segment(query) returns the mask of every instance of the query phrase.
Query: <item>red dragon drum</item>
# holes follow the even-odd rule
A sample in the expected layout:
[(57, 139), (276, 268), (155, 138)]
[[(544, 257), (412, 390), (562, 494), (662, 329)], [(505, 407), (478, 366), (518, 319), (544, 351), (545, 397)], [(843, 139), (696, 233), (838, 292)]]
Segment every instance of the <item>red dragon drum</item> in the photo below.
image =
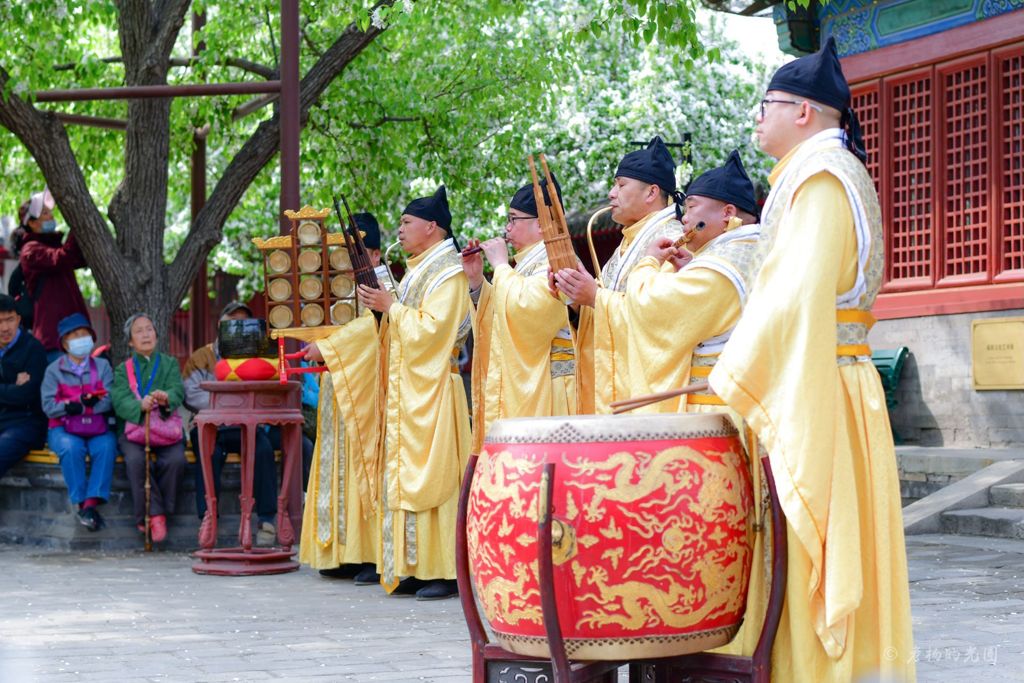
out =
[(534, 657), (550, 658), (543, 622), (538, 576), (537, 530), (543, 465), (555, 462), (553, 560), (559, 620), (569, 657), (580, 660), (609, 660), (666, 657), (702, 651), (730, 642), (743, 618), (751, 563), (753, 499), (747, 458), (732, 422), (723, 414), (665, 414), (508, 419), (495, 422), (486, 440), (471, 487), (467, 528), (470, 569), (477, 595), (492, 630), (506, 650)]

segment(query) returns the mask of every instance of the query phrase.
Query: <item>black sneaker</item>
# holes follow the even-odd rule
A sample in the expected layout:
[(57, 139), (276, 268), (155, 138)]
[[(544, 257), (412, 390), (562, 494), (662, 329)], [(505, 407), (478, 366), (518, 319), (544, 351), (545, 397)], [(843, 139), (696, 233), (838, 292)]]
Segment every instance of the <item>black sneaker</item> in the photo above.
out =
[(98, 519), (98, 515), (94, 507), (87, 507), (79, 510), (77, 514), (78, 519), (81, 524), (86, 527), (88, 531), (93, 532), (97, 531), (99, 528), (100, 520)]
[(428, 582), (414, 577), (408, 577), (401, 580), (391, 595), (404, 596), (409, 596), (416, 595), (419, 590), (429, 585)]
[(437, 580), (431, 582), (416, 592), (416, 598), (420, 601), (445, 599), (458, 596), (458, 588), (456, 580)]
[(353, 584), (359, 586), (380, 584), (380, 575), (376, 570), (376, 566), (372, 563), (364, 563), (361, 570), (354, 576)]
[(357, 575), (361, 569), (361, 565), (355, 564), (343, 564), (335, 568), (325, 569), (318, 570), (320, 575), (328, 578), (347, 579), (351, 579)]
[(98, 507), (92, 507), (91, 510), (93, 510), (97, 522), (96, 529), (97, 530), (103, 529), (107, 527), (107, 523), (100, 513)]

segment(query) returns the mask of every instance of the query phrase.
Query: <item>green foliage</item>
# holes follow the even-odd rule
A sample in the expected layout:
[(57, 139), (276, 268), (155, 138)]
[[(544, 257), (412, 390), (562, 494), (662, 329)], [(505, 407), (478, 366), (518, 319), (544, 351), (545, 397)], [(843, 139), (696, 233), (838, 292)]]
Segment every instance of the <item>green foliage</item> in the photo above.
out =
[[(406, 202), (446, 183), (459, 236), (495, 235), (508, 198), (528, 177), (526, 154), (544, 151), (562, 184), (569, 212), (602, 203), (618, 159), (638, 141), (660, 133), (668, 142), (692, 132), (694, 163), (700, 171), (723, 160), (731, 148), (740, 146), (754, 174), (763, 173), (765, 162), (756, 158), (748, 144), (754, 103), (760, 96), (765, 68), (748, 60), (713, 27), (701, 27), (696, 19), (696, 0), (463, 0), (404, 0), (370, 13), (375, 3), (302, 0), (302, 74), (351, 23), (389, 27), (336, 79), (310, 113), (302, 138), (302, 201), (317, 207), (330, 206), (332, 194), (345, 193), (355, 210), (373, 210), (390, 235)], [(124, 67), (103, 59), (119, 55), (116, 8), (113, 0), (24, 0), (0, 5), (0, 65), (10, 73), (12, 92), (24, 96), (41, 89), (123, 85)], [(186, 20), (173, 55), (188, 59), (194, 40), (206, 46), (191, 64), (170, 67), (170, 84), (263, 79), (231, 63), (239, 58), (277, 69), (281, 36), (277, 0), (253, 0), (243, 3), (206, 0), (192, 6), (206, 11), (206, 26), (193, 37)], [(168, 263), (189, 231), (189, 166), (195, 130), (207, 126), (208, 179), (210, 191), (249, 135), (274, 112), (271, 104), (239, 119), (234, 112), (252, 96), (176, 99), (172, 105), (170, 174), (164, 246)], [(272, 162), (249, 189), (224, 226), (224, 240), (210, 255), (209, 266), (243, 276), (247, 292), (261, 283), (250, 238), (277, 232), (279, 173)], [(68, 125), (68, 135), (97, 205), (106, 207), (124, 173), (122, 132)], [(38, 169), (13, 134), (0, 127), (1, 213), (14, 213), (18, 203), (43, 184)], [(37, 106), (41, 109), (116, 118), (126, 117), (125, 102), (89, 102)]]

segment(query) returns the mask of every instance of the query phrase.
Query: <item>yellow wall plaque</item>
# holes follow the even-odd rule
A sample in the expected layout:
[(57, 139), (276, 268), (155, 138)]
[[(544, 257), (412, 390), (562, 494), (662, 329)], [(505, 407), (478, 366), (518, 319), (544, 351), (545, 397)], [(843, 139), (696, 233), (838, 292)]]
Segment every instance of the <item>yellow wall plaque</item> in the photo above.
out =
[(972, 349), (973, 383), (975, 390), (1024, 390), (1024, 317), (1008, 318), (981, 319), (972, 321)]

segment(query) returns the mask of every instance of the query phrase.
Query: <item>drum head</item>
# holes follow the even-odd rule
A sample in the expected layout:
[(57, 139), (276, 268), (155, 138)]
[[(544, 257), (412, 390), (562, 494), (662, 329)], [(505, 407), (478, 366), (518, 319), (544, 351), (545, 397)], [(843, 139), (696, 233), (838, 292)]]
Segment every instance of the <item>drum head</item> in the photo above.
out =
[(291, 260), (290, 256), (286, 251), (280, 250), (274, 250), (267, 257), (267, 261), (268, 269), (273, 273), (285, 273), (291, 268)]
[(331, 250), (329, 254), (329, 261), (333, 270), (352, 270), (352, 265), (347, 249), (342, 247), (336, 247)]
[(299, 244), (305, 246), (317, 244), (321, 242), (321, 230), (320, 226), (317, 222), (307, 220), (300, 223), (297, 230)]
[(272, 308), (268, 317), (271, 325), (276, 329), (287, 328), (293, 323), (293, 314), (291, 308), (286, 305), (277, 305)]
[(345, 301), (339, 301), (332, 306), (331, 311), (331, 317), (334, 324), (341, 325), (351, 321), (355, 316), (355, 311), (352, 303)]
[(307, 273), (315, 272), (321, 269), (322, 262), (320, 252), (313, 250), (307, 250), (300, 253), (298, 257), (298, 263), (300, 271)]
[(303, 325), (313, 327), (321, 325), (324, 320), (324, 312), (321, 305), (313, 303), (305, 304), (302, 308), (301, 316)]
[(323, 285), (320, 277), (305, 277), (300, 281), (299, 290), (303, 299), (315, 299), (321, 296), (323, 292)]
[(496, 420), (492, 425), (485, 439), (485, 443), (560, 443), (642, 441), (736, 435), (735, 426), (726, 414), (694, 414), (668, 413), (664, 414), (616, 415), (589, 415), (558, 417), (518, 418)]
[(331, 285), (332, 294), (336, 297), (341, 298), (349, 296), (353, 290), (353, 283), (351, 279), (345, 276), (337, 275), (332, 278)]
[(285, 301), (291, 296), (292, 290), (291, 281), (287, 278), (276, 278), (271, 280), (268, 286), (268, 295), (271, 300), (276, 301)]

